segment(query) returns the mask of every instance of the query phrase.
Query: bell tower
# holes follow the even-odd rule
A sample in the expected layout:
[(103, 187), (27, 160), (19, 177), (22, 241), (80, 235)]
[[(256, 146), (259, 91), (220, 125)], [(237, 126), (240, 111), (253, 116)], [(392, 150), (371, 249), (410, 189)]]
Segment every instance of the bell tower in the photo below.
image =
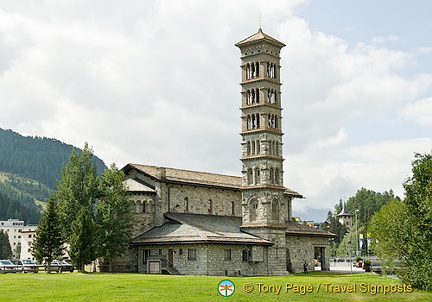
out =
[(283, 176), (282, 129), (281, 114), (282, 110), (281, 103), (280, 60), (280, 52), (284, 44), (263, 33), (260, 27), (258, 32), (235, 45), (241, 49), (242, 71), (242, 103), (241, 107), (242, 128), (241, 132), (242, 140), (242, 187), (243, 209), (243, 225), (283, 224), (284, 220), (279, 210), (284, 195)]
[(274, 263), (271, 274), (277, 275), (286, 273), (285, 238), (285, 216), (280, 207), (287, 208), (284, 202), (283, 169), (282, 134), (280, 63), (280, 52), (285, 44), (265, 34), (260, 27), (257, 33), (235, 44), (241, 50), (241, 68), (242, 72), (241, 91), (242, 96), (241, 111), (242, 127), (241, 131), (242, 141), (242, 188), (242, 230), (273, 242), (273, 246), (269, 248), (268, 256)]

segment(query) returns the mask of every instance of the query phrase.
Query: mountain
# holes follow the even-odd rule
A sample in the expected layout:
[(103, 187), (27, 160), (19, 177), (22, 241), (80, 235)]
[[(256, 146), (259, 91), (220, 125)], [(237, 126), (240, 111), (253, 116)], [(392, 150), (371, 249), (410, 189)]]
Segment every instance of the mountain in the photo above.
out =
[[(57, 181), (61, 179), (61, 171), (63, 166), (68, 160), (72, 150), (75, 149), (75, 152), (80, 153), (81, 149), (54, 139), (43, 137), (39, 137), (23, 136), (11, 130), (5, 130), (0, 127), (0, 220), (4, 220), (10, 218), (17, 218), (25, 221), (25, 223), (38, 223), (40, 218), (41, 204), (47, 201), (49, 196), (56, 188)], [(95, 156), (94, 161), (97, 167), (98, 173), (102, 173), (103, 170), (107, 168), (102, 160)]]

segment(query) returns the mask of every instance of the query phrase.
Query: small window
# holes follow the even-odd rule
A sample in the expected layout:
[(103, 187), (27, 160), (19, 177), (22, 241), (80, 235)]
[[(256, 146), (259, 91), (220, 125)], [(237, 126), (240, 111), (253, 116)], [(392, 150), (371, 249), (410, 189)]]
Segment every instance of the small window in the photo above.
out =
[(147, 260), (150, 255), (150, 250), (143, 250), (143, 264), (146, 264), (147, 262)]
[(210, 199), (209, 199), (207, 204), (208, 214), (212, 214), (213, 212), (213, 201)]
[(197, 252), (196, 254), (196, 249), (188, 249), (188, 260), (196, 260), (196, 258)]
[(225, 249), (224, 252), (224, 260), (231, 261), (231, 249)]
[(243, 249), (242, 254), (242, 261), (249, 261), (250, 253), (251, 252), (247, 249)]
[(185, 197), (184, 200), (184, 208), (185, 212), (189, 212), (189, 204), (188, 197)]
[(181, 247), (179, 250), (179, 255), (183, 255), (183, 250)]

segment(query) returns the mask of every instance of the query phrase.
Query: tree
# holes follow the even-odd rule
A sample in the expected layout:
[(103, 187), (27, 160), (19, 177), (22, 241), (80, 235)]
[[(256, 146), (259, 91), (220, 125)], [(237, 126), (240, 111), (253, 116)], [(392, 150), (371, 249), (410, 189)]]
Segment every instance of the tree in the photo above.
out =
[(62, 236), (62, 232), (56, 203), (52, 197), (48, 201), (46, 208), (36, 231), (36, 238), (32, 246), (32, 254), (40, 264), (44, 260), (48, 267), (48, 272), (51, 272), (51, 261), (64, 255), (64, 241)]
[(12, 258), (13, 255), (10, 243), (8, 234), (2, 230), (0, 230), (0, 259), (8, 259)]
[(130, 206), (127, 200), (128, 193), (123, 183), (124, 177), (123, 172), (118, 170), (114, 163), (108, 170), (105, 170), (101, 178), (100, 187), (101, 196), (98, 201), (97, 208), (97, 219), (99, 234), (98, 255), (104, 259), (109, 261), (109, 269), (112, 273), (112, 262), (113, 258), (120, 256), (126, 251), (126, 246), (130, 238), (129, 231), (131, 227), (131, 215)]
[(413, 175), (403, 184), (406, 191), (406, 197), (403, 202), (395, 200), (383, 208), (372, 218), (371, 225), (371, 232), (375, 242), (374, 248), (384, 263), (394, 267), (395, 261), (401, 261), (403, 268), (397, 272), (403, 281), (423, 290), (432, 290), (432, 252), (432, 154), (426, 154), (424, 155), (416, 154), (413, 163)]
[(55, 192), (55, 196), (59, 204), (59, 209), (61, 216), (61, 223), (65, 238), (68, 242), (70, 240), (72, 224), (75, 219), (76, 215), (80, 212), (82, 208), (92, 208), (96, 200), (98, 193), (98, 180), (95, 163), (92, 161), (93, 153), (86, 142), (81, 155), (72, 150), (68, 163), (63, 167), (61, 180), (57, 183), (57, 191)]
[(359, 210), (357, 217), (359, 221), (358, 227), (363, 226), (367, 226), (372, 216), (382, 208), (382, 207), (395, 199), (400, 200), (399, 197), (395, 197), (392, 190), (386, 191), (383, 193), (377, 192), (363, 188), (362, 188), (357, 191), (355, 196), (349, 198), (347, 202), (347, 208), (350, 213), (354, 215), (355, 210)]
[(96, 259), (96, 226), (93, 217), (92, 213), (89, 207), (82, 207), (79, 212), (78, 215), (72, 224), (72, 230), (69, 243), (70, 245), (69, 254), (71, 258), (73, 263), (77, 268), (81, 272), (85, 272), (84, 265), (89, 264)]

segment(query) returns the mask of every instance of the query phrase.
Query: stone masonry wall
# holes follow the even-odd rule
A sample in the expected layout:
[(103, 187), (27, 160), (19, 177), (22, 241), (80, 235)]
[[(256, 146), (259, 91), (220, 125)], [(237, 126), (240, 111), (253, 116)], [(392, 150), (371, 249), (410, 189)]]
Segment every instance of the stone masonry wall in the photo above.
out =
[[(269, 274), (267, 257), (268, 253), (267, 247), (255, 246), (254, 247), (241, 245), (213, 245), (198, 244), (194, 245), (175, 245), (138, 247), (138, 272), (143, 273), (148, 273), (147, 269), (147, 265), (144, 261), (144, 250), (150, 250), (151, 259), (167, 259), (169, 249), (173, 249), (173, 266), (180, 274), (189, 275), (212, 275), (216, 276), (265, 275)], [(258, 259), (251, 258), (243, 262), (243, 250), (249, 250), (253, 253), (258, 254)], [(196, 259), (188, 259), (190, 249), (196, 250)], [(227, 258), (230, 253), (231, 259)], [(230, 249), (230, 252), (225, 251)]]
[(306, 260), (308, 263), (308, 270), (315, 270), (314, 261), (314, 247), (321, 247), (325, 248), (325, 254), (323, 258), (325, 268), (329, 268), (329, 255), (328, 250), (330, 246), (327, 238), (323, 237), (292, 236), (286, 236), (286, 247), (289, 251), (289, 253), (291, 265), (294, 272), (303, 272), (303, 262)]
[[(225, 190), (213, 188), (200, 187), (189, 185), (174, 185), (170, 184), (167, 189), (169, 198), (169, 207), (171, 212), (218, 215), (225, 216), (234, 216), (241, 217), (241, 191)], [(212, 206), (211, 213), (209, 213), (209, 205), (210, 199)]]

